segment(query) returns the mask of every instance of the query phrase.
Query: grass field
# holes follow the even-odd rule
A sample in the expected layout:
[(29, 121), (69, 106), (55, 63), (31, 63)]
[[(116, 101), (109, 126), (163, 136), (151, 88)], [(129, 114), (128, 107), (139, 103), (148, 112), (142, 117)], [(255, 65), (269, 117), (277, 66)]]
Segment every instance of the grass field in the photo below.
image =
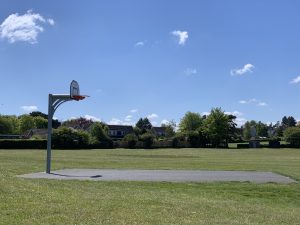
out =
[[(123, 224), (137, 225), (148, 224), (215, 224), (300, 224), (300, 184), (258, 184), (233, 182), (229, 183), (177, 183), (155, 182), (106, 182), (82, 181), (35, 180), (16, 178), (15, 175), (27, 173), (45, 171), (45, 151), (37, 150), (0, 150), (0, 224), (114, 224), (118, 225)], [(174, 149), (152, 150), (124, 150), (116, 149), (110, 150), (53, 151), (53, 169), (76, 168), (115, 168), (138, 169), (178, 169), (221, 170), (242, 170), (271, 171), (286, 175), (300, 181), (300, 149), (221, 150), (214, 149)]]

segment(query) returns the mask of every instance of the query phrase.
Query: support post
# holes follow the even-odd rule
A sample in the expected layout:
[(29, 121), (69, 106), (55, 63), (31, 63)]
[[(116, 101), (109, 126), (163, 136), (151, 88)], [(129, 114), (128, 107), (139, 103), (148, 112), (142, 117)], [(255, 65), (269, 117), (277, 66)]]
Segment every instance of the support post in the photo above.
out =
[(52, 98), (52, 94), (49, 94), (48, 107), (48, 126), (47, 143), (47, 150), (46, 169), (46, 173), (48, 173), (48, 175), (51, 171), (51, 145), (52, 127), (52, 120), (54, 112), (53, 113), (53, 108), (52, 103), (53, 105)]
[(49, 93), (48, 106), (48, 124), (47, 143), (47, 148), (46, 167), (46, 173), (48, 173), (48, 175), (51, 171), (51, 152), (52, 134), (52, 120), (55, 112), (58, 107), (62, 104), (68, 101), (71, 101), (70, 95), (69, 95), (50, 94)]

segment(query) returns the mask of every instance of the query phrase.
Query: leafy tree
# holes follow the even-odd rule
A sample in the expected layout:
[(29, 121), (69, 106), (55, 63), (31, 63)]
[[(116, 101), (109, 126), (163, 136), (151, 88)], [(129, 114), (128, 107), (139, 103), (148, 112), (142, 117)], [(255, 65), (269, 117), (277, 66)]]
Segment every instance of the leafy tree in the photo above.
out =
[(108, 129), (107, 125), (101, 122), (96, 122), (91, 126), (90, 131), (92, 138), (92, 143), (95, 144), (102, 142), (106, 142), (110, 140), (109, 136), (108, 135)]
[(186, 133), (187, 141), (190, 143), (191, 147), (199, 147), (200, 145), (200, 136), (198, 131), (187, 131)]
[(152, 125), (148, 118), (140, 118), (136, 124), (136, 127), (140, 129), (141, 134), (147, 133), (146, 132), (151, 130), (152, 126)]
[(31, 129), (32, 129), (36, 128), (34, 118), (29, 115), (23, 115), (19, 117), (20, 123), (20, 132), (23, 133)]
[(188, 111), (182, 119), (180, 120), (179, 127), (180, 132), (195, 131), (199, 130), (202, 127), (203, 123), (203, 119), (199, 113), (195, 113)]
[(227, 115), (228, 119), (228, 139), (233, 141), (233, 140), (237, 139), (238, 133), (237, 135), (237, 131), (238, 131), (236, 127), (238, 125), (235, 122), (235, 121), (237, 117), (236, 116), (229, 114), (231, 115)]
[(229, 125), (229, 117), (224, 112), (221, 108), (213, 108), (205, 121), (205, 130), (208, 137), (213, 146), (217, 147), (218, 146), (222, 143), (227, 142), (228, 137)]
[(256, 127), (257, 124), (256, 121), (252, 120), (250, 121), (248, 121), (244, 124), (243, 129), (243, 136), (245, 140), (250, 140), (251, 136), (251, 127)]
[(29, 114), (29, 115), (33, 117), (41, 117), (45, 119), (48, 119), (48, 115), (43, 113), (39, 111), (34, 111)]
[(282, 125), (287, 128), (288, 127), (295, 127), (297, 123), (297, 122), (294, 117), (290, 116), (288, 117), (284, 116), (282, 120)]
[(62, 125), (67, 127), (71, 127), (75, 129), (79, 129), (86, 130), (94, 123), (92, 120), (85, 119), (87, 118), (80, 117), (80, 118), (73, 119), (65, 121)]
[(268, 137), (268, 125), (263, 123), (260, 121), (256, 124), (256, 126), (257, 136), (262, 137)]
[(128, 147), (130, 148), (134, 148), (136, 145), (138, 141), (138, 139), (136, 135), (134, 134), (128, 134), (122, 139), (128, 143)]
[(134, 127), (133, 130), (134, 130), (134, 134), (137, 136), (140, 136), (142, 134), (142, 130), (140, 128), (136, 127)]
[(1, 116), (0, 114), (0, 133), (3, 134), (19, 134), (19, 121), (17, 117), (13, 115), (14, 116), (5, 115)]
[(13, 128), (10, 122), (6, 117), (2, 116), (0, 116), (0, 134), (12, 134), (13, 130)]
[(300, 128), (298, 127), (291, 127), (287, 128), (284, 132), (284, 139), (288, 142), (293, 146), (296, 147), (300, 147)]
[(81, 130), (77, 130), (70, 128), (65, 127), (61, 127), (59, 128), (54, 130), (52, 135), (52, 139), (54, 147), (59, 148), (68, 148), (66, 149), (73, 148), (86, 147), (89, 143), (89, 134), (86, 132)]
[(277, 122), (273, 127), (275, 130), (275, 135), (273, 136), (282, 137), (283, 135), (283, 133), (284, 129), (280, 122), (278, 120)]
[(36, 128), (41, 129), (46, 129), (48, 125), (48, 120), (40, 116), (36, 116), (38, 117), (34, 117), (34, 123)]
[(173, 120), (165, 124), (161, 124), (162, 127), (165, 127), (165, 134), (167, 135), (165, 135), (167, 138), (172, 137), (175, 135), (176, 124)]
[[(34, 111), (29, 114), (29, 115), (33, 117), (41, 117), (47, 120), (48, 122), (48, 115), (39, 111)], [(57, 128), (60, 126), (61, 126), (61, 122), (60, 122), (56, 119), (52, 119), (52, 127), (56, 129)]]
[(154, 142), (155, 136), (151, 133), (147, 132), (149, 133), (146, 133), (142, 134), (140, 138), (143, 143), (144, 143), (144, 147), (147, 148), (151, 148)]

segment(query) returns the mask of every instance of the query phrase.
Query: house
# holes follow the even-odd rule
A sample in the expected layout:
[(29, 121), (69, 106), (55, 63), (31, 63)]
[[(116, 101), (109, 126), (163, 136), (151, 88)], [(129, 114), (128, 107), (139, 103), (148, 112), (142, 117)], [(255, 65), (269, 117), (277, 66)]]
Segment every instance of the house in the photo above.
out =
[(128, 134), (134, 133), (133, 127), (132, 126), (124, 125), (107, 125), (109, 130), (108, 131), (108, 136), (111, 138), (120, 139), (127, 135)]
[(155, 136), (160, 137), (165, 137), (166, 135), (166, 127), (152, 127), (152, 132), (153, 132)]

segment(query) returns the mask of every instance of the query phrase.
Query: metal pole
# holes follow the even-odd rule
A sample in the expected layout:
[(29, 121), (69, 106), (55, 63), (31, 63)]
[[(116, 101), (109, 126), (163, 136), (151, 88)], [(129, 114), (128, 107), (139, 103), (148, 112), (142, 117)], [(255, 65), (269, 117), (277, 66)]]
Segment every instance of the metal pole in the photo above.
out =
[(49, 94), (48, 107), (48, 127), (47, 144), (47, 157), (46, 162), (47, 160), (46, 169), (46, 173), (48, 173), (49, 174), (51, 170), (51, 143), (52, 125), (52, 120), (54, 112), (53, 106), (52, 105), (53, 103), (52, 94)]

